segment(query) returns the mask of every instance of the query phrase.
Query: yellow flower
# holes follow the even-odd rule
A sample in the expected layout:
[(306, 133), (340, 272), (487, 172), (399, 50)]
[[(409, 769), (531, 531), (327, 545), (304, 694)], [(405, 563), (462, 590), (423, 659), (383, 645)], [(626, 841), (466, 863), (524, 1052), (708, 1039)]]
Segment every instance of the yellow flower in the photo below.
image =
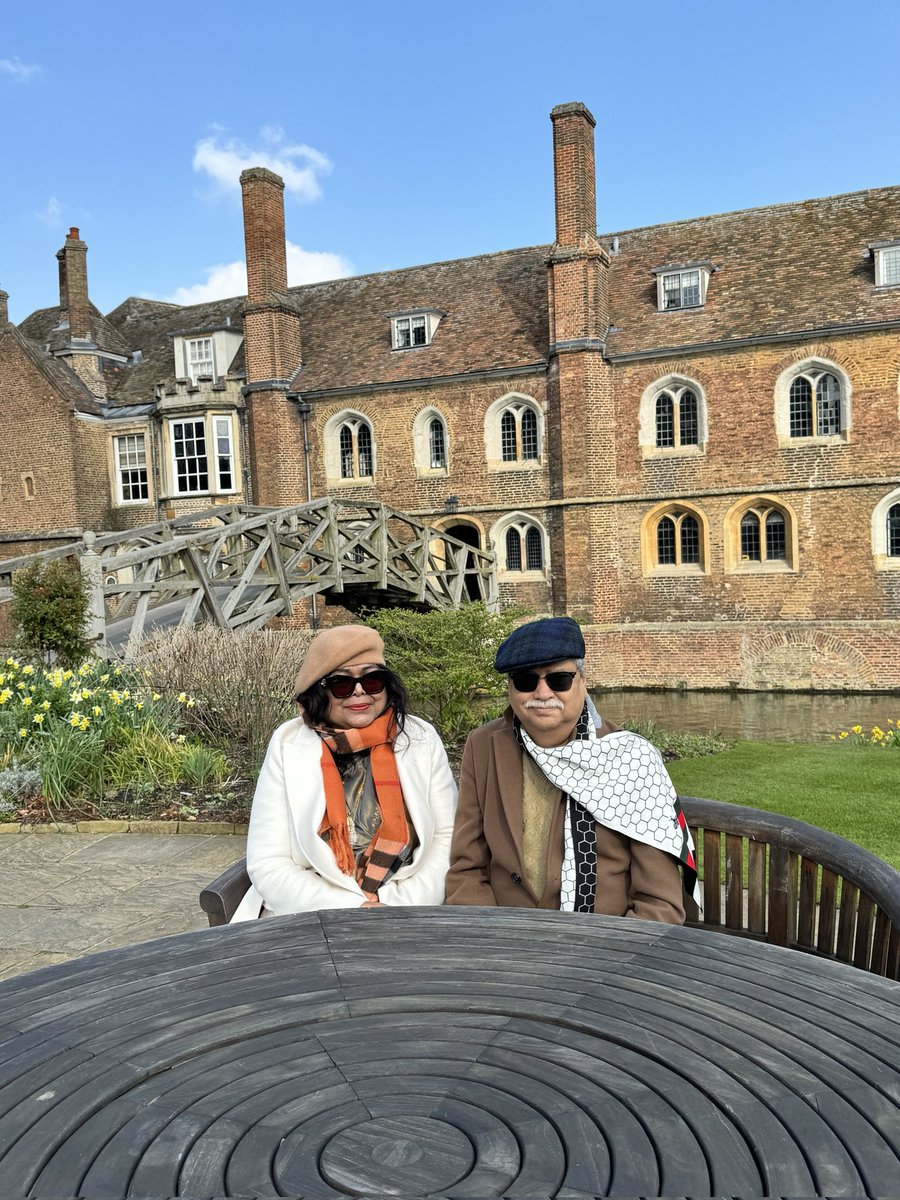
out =
[(90, 698), (93, 694), (92, 690), (86, 688), (81, 691), (81, 698), (86, 700)]
[(70, 670), (65, 670), (62, 675), (62, 680), (67, 681), (73, 678), (73, 672)]
[(79, 724), (80, 731), (86, 731), (90, 724), (90, 720), (87, 716), (83, 716)]
[(841, 731), (838, 736), (840, 740), (846, 739), (849, 736), (847, 731)]
[(187, 699), (186, 693), (182, 691), (178, 695), (176, 700), (180, 703), (185, 703)]
[(105, 684), (110, 678), (110, 673), (106, 673), (100, 676), (100, 681)]
[(41, 725), (45, 719), (43, 713), (36, 713), (33, 718), (33, 724)]
[(143, 709), (144, 705), (143, 702), (136, 702), (135, 707), (135, 709), (139, 711)]
[(33, 704), (33, 700), (30, 696), (22, 697), (22, 706), (27, 708)]
[(114, 675), (118, 676), (122, 674), (122, 670), (120, 666), (116, 666), (113, 672)]
[(2, 692), (0, 692), (0, 705), (6, 703), (12, 695), (12, 691), (8, 688), (4, 688)]
[(41, 707), (45, 712), (50, 709), (51, 705), (49, 701), (46, 700), (42, 702)]
[(19, 728), (19, 737), (22, 738), (27, 736), (27, 729), (23, 728)]
[(857, 724), (851, 727), (851, 731), (855, 734), (861, 734), (862, 730), (862, 726)]
[(15, 658), (9, 657), (6, 661), (6, 665), (14, 668), (18, 668), (20, 664)]
[(23, 681), (19, 681), (16, 685), (17, 690), (24, 691), (26, 686)]
[(0, 685), (3, 685), (5, 682), (5, 675), (1, 673), (0, 674)]
[(78, 676), (83, 677), (88, 674), (89, 674), (91, 669), (89, 663), (83, 663), (78, 670)]
[(122, 696), (123, 699), (126, 700), (130, 699), (131, 697), (130, 691), (127, 689), (123, 691)]
[(101, 707), (97, 705), (93, 705), (92, 712), (95, 717), (101, 716), (102, 711)]
[(195, 705), (195, 699), (191, 698), (187, 700), (186, 705), (187, 708), (193, 708)]
[(30, 664), (26, 664), (22, 669), (22, 675), (34, 675), (34, 668)]
[[(152, 695), (152, 699), (153, 701), (157, 701), (161, 699), (161, 695), (158, 693), (154, 692)], [(1, 680), (0, 680), (1, 683), (3, 681)]]

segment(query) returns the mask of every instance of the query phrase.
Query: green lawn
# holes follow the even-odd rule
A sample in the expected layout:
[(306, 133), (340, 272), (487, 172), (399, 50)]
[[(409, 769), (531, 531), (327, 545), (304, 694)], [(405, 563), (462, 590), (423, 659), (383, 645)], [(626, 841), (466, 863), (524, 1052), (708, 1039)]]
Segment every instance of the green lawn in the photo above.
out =
[(705, 757), (680, 760), (667, 764), (678, 793), (751, 806), (801, 819), (852, 840), (900, 869), (900, 751), (850, 746), (740, 742), (727, 751)]

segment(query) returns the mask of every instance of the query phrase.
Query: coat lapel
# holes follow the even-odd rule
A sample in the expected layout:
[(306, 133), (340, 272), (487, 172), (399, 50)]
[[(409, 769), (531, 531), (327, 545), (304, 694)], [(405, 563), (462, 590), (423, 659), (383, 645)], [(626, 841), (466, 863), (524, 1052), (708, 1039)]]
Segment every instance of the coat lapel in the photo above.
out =
[(492, 739), (498, 784), (500, 805), (515, 849), (518, 863), (522, 864), (524, 860), (523, 780), (522, 753), (517, 743), (510, 722), (506, 723), (494, 732)]
[(338, 867), (333, 854), (318, 832), (325, 810), (325, 793), (320, 764), (322, 743), (316, 734), (312, 734), (312, 742), (301, 736), (296, 742), (284, 746), (285, 784), (291, 821), (296, 839), (303, 854), (316, 872), (331, 882), (345, 887), (354, 892), (360, 892), (359, 886), (351, 876), (344, 875)]

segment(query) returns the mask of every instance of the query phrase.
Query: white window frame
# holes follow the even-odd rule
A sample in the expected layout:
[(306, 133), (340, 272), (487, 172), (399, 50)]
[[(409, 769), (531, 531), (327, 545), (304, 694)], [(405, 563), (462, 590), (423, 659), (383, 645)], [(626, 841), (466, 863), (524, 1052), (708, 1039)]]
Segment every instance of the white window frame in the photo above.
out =
[[(544, 416), (540, 406), (532, 397), (517, 393), (509, 393), (494, 401), (488, 408), (485, 415), (485, 445), (488, 469), (492, 471), (533, 470), (543, 468), (545, 444)], [(522, 459), (522, 418), (525, 410), (530, 410), (535, 418), (537, 445), (537, 457)], [(501, 428), (505, 413), (510, 413), (514, 418), (517, 457), (513, 459), (503, 459), (502, 433)]]
[[(520, 511), (508, 514), (497, 521), (490, 531), (490, 543), (496, 556), (498, 567), (498, 578), (506, 582), (531, 582), (547, 579), (550, 567), (549, 548), (546, 528), (533, 515)], [(542, 563), (541, 568), (530, 568), (526, 567), (526, 538), (529, 529), (535, 529), (540, 536)], [(513, 528), (519, 535), (522, 549), (523, 563), (522, 568), (508, 569), (506, 558), (507, 546), (507, 534)]]
[(880, 288), (891, 288), (900, 287), (900, 239), (890, 241), (871, 244), (869, 248), (873, 254), (875, 262), (875, 287)]
[[(642, 457), (646, 459), (696, 456), (705, 454), (708, 441), (708, 412), (705, 390), (696, 380), (680, 374), (669, 374), (651, 383), (643, 392), (639, 407), (639, 441)], [(673, 406), (673, 419), (675, 423), (675, 445), (666, 447), (656, 446), (657, 432), (656, 401), (664, 393), (669, 394), (675, 402)], [(680, 401), (682, 394), (687, 391), (693, 392), (697, 402), (697, 443), (680, 444)]]
[[(226, 413), (207, 413), (203, 414), (183, 414), (167, 418), (166, 429), (169, 451), (170, 494), (175, 497), (185, 497), (205, 495), (230, 495), (239, 491), (238, 480), (238, 464), (236, 458), (233, 416)], [(176, 427), (188, 424), (202, 427), (204, 448), (205, 471), (207, 483), (207, 488), (183, 489), (179, 486), (178, 467), (179, 459), (176, 455)], [(221, 479), (225, 462), (231, 478), (231, 486), (223, 486)], [(202, 456), (194, 455), (197, 460)]]
[[(660, 312), (672, 312), (699, 308), (705, 305), (711, 266), (703, 261), (681, 265), (658, 268), (653, 271), (657, 284), (657, 307)], [(698, 299), (689, 303), (667, 304), (667, 281), (678, 279), (679, 297), (683, 292), (686, 279), (689, 279), (696, 274), (696, 284)]]
[[(196, 385), (201, 376), (210, 376), (214, 381), (216, 377), (215, 362), (215, 339), (211, 336), (184, 337), (185, 375), (190, 381), (192, 385)], [(201, 346), (208, 350), (202, 357), (194, 351)]]
[[(391, 315), (391, 331), (392, 349), (397, 350), (414, 350), (430, 345), (436, 330), (443, 314), (435, 310), (421, 309)], [(422, 331), (422, 340), (414, 341), (414, 332), (417, 328)]]
[[(113, 436), (113, 454), (116, 489), (116, 501), (119, 506), (146, 505), (150, 500), (150, 476), (147, 452), (147, 437), (144, 431), (117, 434)], [(143, 487), (144, 495), (140, 497), (126, 496), (126, 475), (132, 475), (143, 471), (143, 480), (138, 480), (137, 487)], [(135, 483), (132, 479), (127, 485), (128, 490), (134, 488)], [(135, 461), (130, 461), (133, 454)], [(133, 447), (127, 444), (135, 443)]]
[[(341, 410), (326, 421), (323, 432), (323, 441), (326, 477), (329, 487), (339, 486), (348, 487), (363, 485), (370, 486), (374, 480), (377, 469), (377, 448), (373, 420), (363, 413), (353, 410)], [(363, 424), (367, 427), (370, 437), (371, 459), (371, 474), (359, 475), (359, 450), (358, 441), (359, 429)], [(354, 475), (342, 475), (342, 459), (340, 443), (340, 431), (345, 426), (350, 427)]]
[(871, 543), (875, 569), (880, 570), (900, 571), (900, 556), (888, 555), (887, 524), (887, 516), (891, 508), (900, 503), (900, 488), (896, 488), (884, 497), (875, 507), (872, 513), (871, 524)]
[[(421, 410), (414, 419), (412, 428), (414, 465), (417, 477), (444, 477), (450, 474), (450, 441), (447, 421), (443, 413), (432, 405)], [(439, 421), (443, 428), (445, 464), (439, 466), (432, 466), (430, 431), (433, 421)]]
[[(799, 448), (812, 445), (839, 445), (849, 441), (852, 429), (852, 388), (850, 380), (845, 371), (832, 361), (816, 357), (793, 364), (778, 376), (775, 387), (775, 421), (777, 442), (780, 448)], [(816, 434), (816, 388), (819, 380), (826, 374), (833, 375), (838, 381), (841, 390), (840, 413), (840, 432), (827, 434)], [(805, 376), (810, 382), (813, 394), (813, 431), (810, 435), (793, 436), (791, 432), (790, 405), (791, 384), (801, 376)]]

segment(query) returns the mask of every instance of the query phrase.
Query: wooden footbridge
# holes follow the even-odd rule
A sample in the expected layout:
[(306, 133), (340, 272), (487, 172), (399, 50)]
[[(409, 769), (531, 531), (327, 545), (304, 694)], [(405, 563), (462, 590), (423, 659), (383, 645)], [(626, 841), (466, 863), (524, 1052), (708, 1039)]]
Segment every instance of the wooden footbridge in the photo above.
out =
[(327, 601), (353, 608), (401, 605), (422, 608), (451, 609), (470, 599), (482, 599), (493, 608), (497, 599), (495, 557), (387, 505), (326, 498), (291, 507), (267, 508), (242, 504), (210, 509), (122, 532), (99, 534), (85, 533), (82, 542), (37, 554), (0, 562), (0, 602), (10, 599), (12, 574), (37, 560), (70, 559), (78, 562), (91, 594), (92, 631), (99, 645), (129, 656), (154, 627), (209, 622), (225, 628), (260, 627), (276, 617), (290, 616), (298, 601), (322, 592)]

